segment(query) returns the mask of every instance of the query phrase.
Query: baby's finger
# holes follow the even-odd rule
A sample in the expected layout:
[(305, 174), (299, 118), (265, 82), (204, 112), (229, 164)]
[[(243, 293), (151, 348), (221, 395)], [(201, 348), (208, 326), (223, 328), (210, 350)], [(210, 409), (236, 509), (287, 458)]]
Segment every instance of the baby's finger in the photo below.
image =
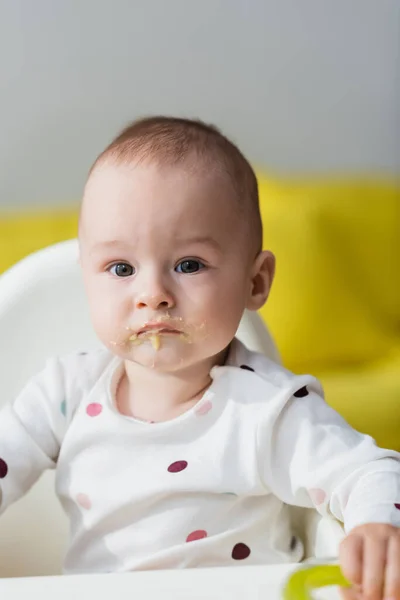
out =
[(343, 600), (361, 600), (362, 598), (361, 594), (359, 590), (353, 587), (354, 588), (341, 588), (340, 591), (342, 599)]
[(387, 559), (385, 579), (384, 596), (385, 600), (400, 600), (400, 533), (392, 536), (389, 540), (387, 551)]
[(363, 563), (363, 537), (356, 535), (350, 535), (341, 542), (339, 556), (341, 569), (346, 579), (352, 584), (361, 584), (362, 582), (363, 571), (362, 567)]
[(369, 600), (381, 600), (383, 597), (383, 593), (385, 577), (385, 571), (387, 548), (387, 539), (382, 539), (370, 538), (366, 537), (364, 540), (363, 573), (362, 587), (363, 597)]

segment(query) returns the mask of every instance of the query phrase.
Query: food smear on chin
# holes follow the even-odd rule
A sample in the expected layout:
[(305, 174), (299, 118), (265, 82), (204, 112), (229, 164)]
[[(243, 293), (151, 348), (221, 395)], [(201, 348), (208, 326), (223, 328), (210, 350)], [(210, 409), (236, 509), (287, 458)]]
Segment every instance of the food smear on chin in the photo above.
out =
[(155, 333), (148, 333), (139, 335), (135, 333), (130, 336), (128, 341), (134, 346), (139, 345), (148, 340), (151, 344), (154, 350), (157, 351), (161, 348), (161, 342), (160, 331)]
[(161, 339), (159, 334), (157, 333), (156, 333), (149, 336), (150, 341), (154, 350), (157, 351), (160, 349), (161, 345)]
[(142, 340), (138, 338), (138, 335), (136, 334), (134, 334), (130, 336), (128, 341), (133, 345), (140, 345), (142, 342)]

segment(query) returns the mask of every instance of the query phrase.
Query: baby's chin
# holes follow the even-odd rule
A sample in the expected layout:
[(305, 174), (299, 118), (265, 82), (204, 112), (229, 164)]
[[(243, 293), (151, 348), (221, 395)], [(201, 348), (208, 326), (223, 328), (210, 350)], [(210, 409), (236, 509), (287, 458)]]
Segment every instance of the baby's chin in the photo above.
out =
[(181, 349), (161, 347), (157, 350), (151, 347), (145, 347), (133, 349), (125, 354), (125, 360), (160, 373), (172, 373), (182, 371), (195, 365), (201, 361), (201, 358), (197, 356), (197, 353), (186, 349)]
[(176, 340), (164, 339), (160, 336), (161, 340), (147, 340), (140, 344), (133, 344), (124, 348), (114, 349), (114, 352), (126, 361), (157, 372), (164, 373), (175, 373), (196, 367), (206, 363), (209, 364), (210, 370), (219, 359), (216, 355), (215, 349), (210, 348), (205, 342), (191, 343)]

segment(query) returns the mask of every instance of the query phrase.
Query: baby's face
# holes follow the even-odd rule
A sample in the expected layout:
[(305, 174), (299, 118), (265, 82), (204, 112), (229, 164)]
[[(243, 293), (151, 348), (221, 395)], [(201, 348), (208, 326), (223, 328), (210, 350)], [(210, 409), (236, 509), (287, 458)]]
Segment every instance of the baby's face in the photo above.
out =
[(246, 241), (247, 230), (241, 222), (243, 218), (236, 205), (237, 201), (225, 179), (217, 174), (194, 172), (178, 167), (161, 167), (154, 164), (123, 166), (103, 165), (93, 173), (86, 187), (81, 218), (80, 245), (83, 274), (93, 324), (100, 340), (114, 353), (125, 359), (164, 371), (173, 371), (192, 366), (197, 362), (216, 356), (226, 348), (234, 336), (251, 292), (251, 268), (254, 261)]

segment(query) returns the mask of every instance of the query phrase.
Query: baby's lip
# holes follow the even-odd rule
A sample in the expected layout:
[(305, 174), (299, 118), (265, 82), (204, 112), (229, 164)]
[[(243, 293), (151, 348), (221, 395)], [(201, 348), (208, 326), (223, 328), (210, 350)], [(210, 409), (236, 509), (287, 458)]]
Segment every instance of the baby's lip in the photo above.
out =
[(178, 333), (176, 334), (183, 333), (171, 325), (171, 324), (159, 322), (154, 323), (149, 323), (144, 326), (136, 331), (137, 336), (144, 334), (151, 333)]

